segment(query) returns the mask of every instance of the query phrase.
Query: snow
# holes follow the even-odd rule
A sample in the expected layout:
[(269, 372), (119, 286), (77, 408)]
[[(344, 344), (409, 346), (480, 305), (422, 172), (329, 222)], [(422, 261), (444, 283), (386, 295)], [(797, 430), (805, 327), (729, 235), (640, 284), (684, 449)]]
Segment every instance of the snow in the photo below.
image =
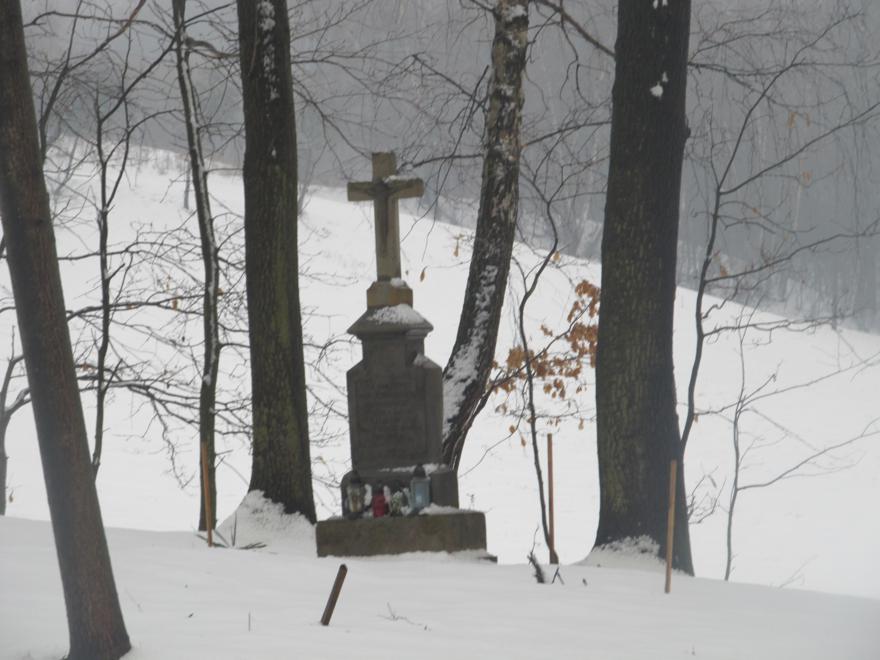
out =
[(257, 31), (263, 47), (263, 53), (262, 62), (264, 79), (269, 88), (269, 100), (276, 100), (280, 98), (275, 60), (275, 49), (273, 32), (276, 24), (274, 7), (271, 0), (259, 0), (257, 7)]
[(310, 556), (314, 554), (315, 542), (314, 527), (302, 516), (285, 514), (282, 505), (274, 503), (264, 498), (262, 491), (252, 491), (247, 493), (238, 508), (218, 526), (219, 537), (228, 547), (245, 548), (254, 544), (264, 545), (269, 551), (278, 552), (282, 551), (297, 555)]
[(408, 304), (399, 304), (394, 306), (381, 307), (370, 311), (369, 315), (369, 319), (374, 322), (404, 324), (411, 325), (425, 323), (425, 319)]
[[(880, 572), (875, 569), (880, 544), (880, 522), (875, 509), (880, 497), (880, 446), (874, 436), (836, 452), (825, 464), (833, 471), (823, 476), (785, 480), (770, 488), (747, 491), (739, 498), (734, 525), (734, 580), (806, 588), (880, 598)], [(198, 434), (179, 437), (174, 459), (186, 487), (177, 485), (159, 429), (118, 395), (107, 413), (104, 452), (98, 486), (106, 524), (158, 530), (190, 530), (198, 513)], [(749, 439), (764, 439), (747, 457), (743, 482), (759, 482), (803, 456), (804, 442), (819, 448), (856, 435), (876, 418), (876, 392), (880, 390), (880, 369), (874, 367), (846, 372), (833, 379), (767, 400), (742, 421)], [(363, 292), (376, 277), (372, 259), (372, 216), (337, 191), (315, 189), (301, 224), (301, 256), (312, 274), (334, 274), (306, 279), (301, 292), (305, 312), (316, 314), (307, 329), (317, 337), (347, 338), (345, 331), (364, 309)], [(502, 402), (495, 397), (475, 421), (461, 463), (460, 490), (462, 506), (487, 511), (488, 548), (503, 563), (522, 562), (531, 546), (539, 519), (532, 452), (506, 430), (517, 418), (495, 409)], [(435, 326), (425, 341), (425, 357), (443, 366), (453, 344), (469, 265), (470, 233), (458, 227), (416, 221), (401, 210), (402, 274), (430, 273), (423, 281), (412, 277), (416, 310)], [(592, 418), (590, 385), (580, 398), (587, 410), (554, 428), (557, 551), (564, 563), (578, 562), (588, 555), (597, 524), (598, 504), (595, 429)], [(779, 365), (778, 386), (807, 381), (861, 355), (867, 361), (880, 354), (880, 337), (826, 328), (807, 333), (774, 334), (773, 343), (751, 341), (746, 345), (749, 382), (762, 383)], [(116, 217), (176, 223), (188, 214), (179, 207), (184, 179), (158, 166), (167, 156), (153, 154), (154, 164), (130, 172), (118, 195)], [(47, 520), (48, 514), (30, 410), (22, 410), (13, 418), (8, 435), (10, 515)], [(731, 426), (722, 414), (701, 414), (686, 455), (685, 476), (689, 490), (705, 475), (702, 493), (713, 479), (724, 496), (731, 480)], [(526, 312), (533, 343), (539, 340), (539, 324), (562, 328), (572, 299), (571, 281), (600, 281), (597, 266), (566, 257), (547, 272)], [(739, 388), (738, 342), (728, 334), (707, 346), (696, 398), (700, 409), (717, 409), (734, 401)], [(313, 447), (316, 498), (320, 518), (339, 514), (336, 482), (348, 468), (347, 421), (339, 418), (327, 431), (339, 439)], [(218, 518), (224, 520), (240, 505), (246, 490), (251, 460), (245, 444), (218, 436)], [(723, 576), (725, 517), (721, 510), (690, 530), (698, 576)], [(680, 402), (686, 400), (686, 370), (693, 353), (693, 292), (680, 288), (676, 302), (675, 360)], [(326, 371), (328, 386), (313, 375), (309, 381), (316, 394), (345, 411), (344, 373), (362, 357), (359, 345), (345, 342)], [(64, 280), (70, 309), (90, 290), (91, 271), (69, 263)], [(218, 173), (212, 192), (226, 209), (241, 210), (241, 181)], [(503, 361), (510, 347), (518, 342), (509, 296), (502, 317), (496, 359)], [(541, 255), (517, 244), (514, 255), (528, 270)], [(740, 312), (738, 306), (727, 304), (717, 322), (734, 320)], [(467, 377), (469, 360), (457, 361), (459, 377)], [(457, 393), (447, 380), (446, 402)], [(772, 315), (760, 314), (756, 320), (772, 321)], [(236, 372), (236, 377), (247, 382), (247, 372)], [(539, 539), (536, 552), (547, 551)]]
[(452, 356), (443, 377), (443, 401), (444, 405), (442, 437), (446, 436), (450, 422), (464, 396), (465, 389), (472, 381), (482, 346), (486, 340), (486, 329), (490, 312), (491, 298), (496, 288), (497, 266), (488, 266), (480, 274), (475, 314), (474, 331)]
[(577, 564), (598, 567), (632, 569), (652, 571), (656, 572), (665, 571), (665, 564), (658, 556), (658, 545), (649, 537), (638, 537), (610, 543), (598, 548), (594, 548), (587, 557)]
[(398, 173), (396, 174), (388, 175), (382, 178), (382, 182), (389, 185), (395, 183), (404, 182), (408, 183), (413, 182), (418, 182), (419, 180), (410, 174)]
[(432, 503), (420, 511), (418, 515), (449, 515), (469, 513), (470, 511), (466, 509), (447, 506), (443, 506)]
[(503, 21), (508, 23), (519, 18), (527, 17), (528, 13), (527, 7), (521, 4), (517, 4), (513, 5), (506, 5), (503, 10)]
[[(228, 660), (288, 657), (381, 660), (391, 657), (448, 658), (560, 659), (663, 660), (676, 658), (778, 660), (782, 658), (876, 660), (880, 646), (880, 601), (777, 589), (674, 576), (670, 595), (664, 595), (662, 573), (566, 565), (559, 570), (564, 583), (538, 585), (526, 564), (504, 566), (457, 556), (422, 554), (345, 560), (348, 572), (329, 627), (318, 623), (340, 563), (336, 558), (319, 559), (303, 550), (300, 525), (291, 522), (286, 542), (279, 534), (279, 523), (270, 521), (265, 537), (276, 545), (252, 550), (209, 548), (192, 533), (167, 533), (109, 529), (108, 538), (125, 621), (134, 648), (125, 660)], [(67, 648), (64, 608), (49, 523), (0, 518), (0, 658), (12, 660), (47, 660), (62, 657)]]
[(258, 31), (265, 33), (270, 33), (275, 28), (275, 11), (273, 6), (271, 0), (261, 0), (258, 4)]
[(431, 366), (435, 364), (432, 360), (423, 355), (417, 355), (413, 361), (413, 365), (418, 366)]
[[(193, 477), (183, 489), (174, 480), (158, 429), (119, 396), (108, 412), (99, 493), (121, 600), (138, 660), (161, 658), (383, 657), (395, 655), (526, 658), (729, 658), (880, 658), (880, 571), (876, 570), (880, 541), (880, 444), (873, 435), (824, 458), (820, 476), (789, 479), (741, 494), (734, 523), (734, 583), (722, 583), (726, 519), (722, 510), (690, 529), (698, 580), (675, 575), (672, 594), (665, 596), (658, 563), (633, 546), (590, 553), (598, 515), (595, 427), (588, 409), (582, 429), (575, 417), (554, 428), (556, 539), (565, 584), (536, 585), (524, 560), (532, 546), (542, 560), (547, 552), (534, 532), (539, 521), (532, 450), (506, 431), (513, 420), (493, 399), (474, 423), (461, 463), (461, 505), (487, 513), (488, 551), (500, 558), (497, 566), (460, 557), (413, 555), (346, 561), (350, 571), (330, 628), (317, 625), (339, 562), (315, 557), (311, 526), (246, 493), (250, 459), (247, 446), (218, 437), (218, 513), (221, 536), (240, 547), (263, 542), (263, 549), (208, 549), (192, 530), (198, 514), (198, 435), (180, 439), (175, 459), (183, 474)], [(779, 389), (863, 360), (867, 366), (763, 401), (742, 420), (744, 435), (752, 445), (742, 483), (759, 483), (798, 460), (809, 447), (827, 446), (876, 427), (880, 337), (822, 327), (810, 332), (753, 336), (746, 344), (747, 377), (752, 387), (775, 373)], [(60, 658), (67, 650), (64, 610), (30, 411), (14, 416), (8, 435), (10, 518), (0, 520), (0, 659)], [(315, 314), (307, 330), (319, 337), (341, 337), (363, 310), (363, 292), (374, 278), (371, 219), (337, 191), (316, 189), (303, 216), (301, 253), (312, 274), (333, 273), (304, 280), (303, 308)], [(416, 307), (383, 313), (424, 315), (436, 328), (425, 340), (426, 358), (443, 365), (454, 341), (467, 274), (471, 234), (461, 228), (419, 221), (401, 211), (402, 274), (415, 282)], [(115, 211), (118, 218), (179, 221), (184, 178), (146, 162), (123, 182)], [(688, 448), (685, 466), (688, 489), (708, 474), (725, 496), (731, 482), (731, 426), (724, 414), (701, 414)], [(559, 328), (571, 306), (571, 281), (600, 281), (597, 266), (565, 257), (548, 271), (527, 310), (527, 328), (537, 342), (541, 323)], [(733, 401), (739, 389), (739, 342), (724, 334), (707, 346), (697, 396), (699, 408), (718, 410)], [(346, 420), (337, 420), (338, 441), (313, 446), (318, 517), (338, 515), (335, 484), (349, 461)], [(680, 288), (676, 301), (675, 361), (680, 402), (685, 400), (687, 366), (693, 354), (693, 292)], [(68, 262), (64, 280), (70, 309), (87, 295), (94, 274)], [(225, 209), (241, 210), (241, 181), (218, 173), (211, 192)], [(345, 343), (326, 370), (336, 387), (344, 387), (345, 371), (360, 359), (360, 346)], [(517, 338), (508, 295), (496, 355), (502, 360)], [(345, 394), (312, 378), (316, 392), (345, 410)], [(514, 255), (528, 270), (541, 255), (517, 244)], [(726, 304), (716, 322), (734, 321), (743, 310)], [(581, 402), (587, 408), (594, 392), (588, 387)], [(759, 313), (755, 320), (773, 321), (773, 315)], [(411, 274), (430, 273), (422, 282)]]

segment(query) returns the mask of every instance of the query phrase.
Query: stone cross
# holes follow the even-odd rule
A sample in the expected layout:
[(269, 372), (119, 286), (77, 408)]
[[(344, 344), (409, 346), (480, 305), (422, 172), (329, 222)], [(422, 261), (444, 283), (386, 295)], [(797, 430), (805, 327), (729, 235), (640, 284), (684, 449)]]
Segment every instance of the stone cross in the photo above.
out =
[(376, 255), (377, 263), (377, 280), (382, 283), (401, 278), (399, 223), (397, 200), (403, 198), (414, 198), (422, 196), (424, 192), (423, 180), (416, 178), (397, 178), (396, 159), (394, 153), (372, 153), (372, 180), (368, 182), (354, 182), (347, 184), (348, 201), (374, 201)]

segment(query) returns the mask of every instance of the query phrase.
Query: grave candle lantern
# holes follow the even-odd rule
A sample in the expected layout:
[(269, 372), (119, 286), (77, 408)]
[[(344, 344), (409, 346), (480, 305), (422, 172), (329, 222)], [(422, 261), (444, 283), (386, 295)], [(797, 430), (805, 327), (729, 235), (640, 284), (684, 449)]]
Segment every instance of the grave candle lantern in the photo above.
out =
[(388, 511), (388, 504), (384, 492), (384, 486), (380, 483), (373, 488), (372, 505), (372, 513), (374, 518), (378, 518), (387, 515)]
[(362, 480), (357, 472), (354, 471), (346, 487), (346, 500), (348, 517), (354, 519), (362, 516), (364, 510), (366, 489)]
[(418, 512), (427, 507), (430, 503), (430, 478), (428, 478), (422, 465), (417, 465), (414, 470), (410, 485), (411, 501), (411, 507), (413, 512)]
[(390, 508), (390, 516), (399, 516), (402, 514), (403, 510), (407, 503), (406, 496), (403, 491), (396, 491), (391, 496), (389, 504)]

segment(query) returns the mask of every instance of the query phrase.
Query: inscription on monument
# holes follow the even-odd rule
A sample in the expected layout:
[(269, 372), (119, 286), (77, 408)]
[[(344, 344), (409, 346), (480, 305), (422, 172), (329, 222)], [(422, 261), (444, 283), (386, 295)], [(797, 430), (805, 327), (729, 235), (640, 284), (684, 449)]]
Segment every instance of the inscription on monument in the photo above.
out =
[(349, 383), (354, 399), (352, 427), (357, 440), (352, 446), (354, 464), (367, 469), (375, 467), (383, 468), (413, 466), (417, 463), (424, 463), (432, 453), (428, 446), (426, 421), (430, 414), (425, 404), (425, 375), (411, 367), (408, 373), (389, 374), (391, 378), (367, 374), (353, 375)]

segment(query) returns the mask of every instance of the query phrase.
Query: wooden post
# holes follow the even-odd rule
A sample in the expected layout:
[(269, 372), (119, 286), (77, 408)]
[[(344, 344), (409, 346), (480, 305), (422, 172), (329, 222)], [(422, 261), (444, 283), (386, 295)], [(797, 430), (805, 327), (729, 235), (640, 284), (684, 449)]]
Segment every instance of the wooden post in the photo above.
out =
[(207, 541), (208, 547), (213, 547), (213, 521), (211, 495), (211, 485), (209, 481), (210, 472), (208, 468), (208, 450), (207, 443), (201, 442), (201, 449), (202, 477), (203, 484)]
[(320, 623), (326, 627), (329, 623), (333, 613), (345, 578), (347, 573), (347, 568), (345, 564), (341, 564), (336, 577)]
[(548, 506), (549, 528), (549, 539), (550, 545), (549, 549), (550, 561), (551, 564), (559, 564), (559, 560), (555, 548), (554, 498), (553, 464), (552, 437), (552, 433), (547, 433), (547, 459), (548, 481)]
[(669, 496), (667, 526), (666, 553), (666, 566), (665, 593), (670, 593), (671, 587), (672, 569), (675, 511), (676, 487), (677, 459), (672, 459), (670, 463), (669, 488)]

